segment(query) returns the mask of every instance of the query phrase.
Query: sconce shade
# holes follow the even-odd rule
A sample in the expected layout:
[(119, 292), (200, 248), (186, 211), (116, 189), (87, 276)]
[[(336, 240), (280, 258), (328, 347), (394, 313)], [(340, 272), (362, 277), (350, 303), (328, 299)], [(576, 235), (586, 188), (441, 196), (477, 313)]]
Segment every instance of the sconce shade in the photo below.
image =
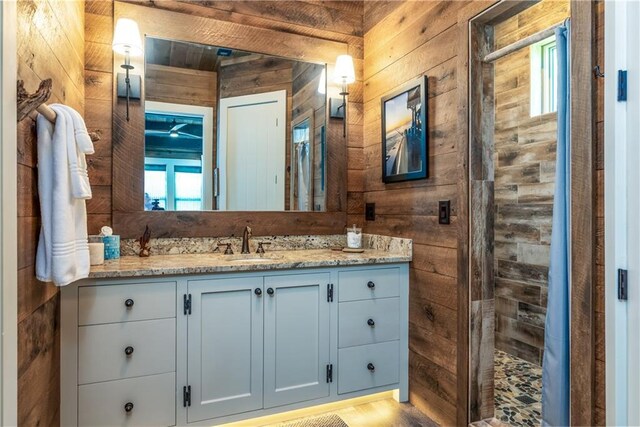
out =
[(143, 52), (142, 43), (138, 26), (136, 22), (130, 19), (121, 18), (117, 21), (114, 34), (112, 47), (115, 52), (124, 55), (128, 54), (131, 56), (140, 56)]
[(318, 93), (322, 94), (326, 94), (326, 67), (322, 69), (321, 75), (319, 80), (318, 89)]
[(339, 55), (337, 58), (334, 73), (334, 82), (340, 84), (350, 84), (355, 82), (355, 73), (354, 69), (353, 60), (350, 55)]

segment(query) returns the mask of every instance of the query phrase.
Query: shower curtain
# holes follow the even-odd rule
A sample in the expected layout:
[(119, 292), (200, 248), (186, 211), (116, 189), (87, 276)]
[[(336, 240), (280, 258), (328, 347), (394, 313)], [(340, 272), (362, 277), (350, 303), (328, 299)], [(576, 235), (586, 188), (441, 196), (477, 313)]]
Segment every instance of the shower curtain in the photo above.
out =
[(554, 200), (549, 272), (547, 313), (545, 323), (545, 335), (542, 385), (542, 425), (547, 426), (569, 426), (569, 396), (570, 376), (569, 355), (570, 279), (569, 275), (570, 247), (570, 154), (571, 146), (570, 123), (570, 20), (555, 30), (557, 54), (557, 151)]

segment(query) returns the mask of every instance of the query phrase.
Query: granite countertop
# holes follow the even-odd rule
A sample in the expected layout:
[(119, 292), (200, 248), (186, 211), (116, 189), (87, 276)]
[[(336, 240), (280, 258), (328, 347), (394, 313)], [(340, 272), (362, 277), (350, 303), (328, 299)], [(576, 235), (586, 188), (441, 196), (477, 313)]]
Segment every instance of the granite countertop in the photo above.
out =
[(376, 249), (367, 249), (362, 253), (348, 253), (326, 249), (301, 249), (297, 250), (283, 250), (269, 252), (263, 256), (253, 253), (245, 255), (225, 255), (217, 253), (184, 254), (170, 255), (153, 255), (147, 258), (142, 258), (135, 256), (125, 256), (115, 260), (105, 261), (105, 265), (91, 266), (90, 278), (119, 278), (166, 275), (199, 274), (226, 272), (261, 271), (267, 270), (343, 266), (410, 262), (412, 258), (411, 252), (394, 252)]

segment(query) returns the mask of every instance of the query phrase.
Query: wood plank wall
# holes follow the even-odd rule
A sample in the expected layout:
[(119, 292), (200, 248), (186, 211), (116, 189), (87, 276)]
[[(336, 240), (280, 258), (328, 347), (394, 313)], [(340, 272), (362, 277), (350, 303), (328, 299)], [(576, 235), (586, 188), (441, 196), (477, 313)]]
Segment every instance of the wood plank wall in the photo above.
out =
[[(594, 317), (595, 331), (595, 412), (593, 419), (597, 426), (602, 426), (606, 425), (605, 410), (605, 388), (606, 384), (605, 375), (605, 298), (604, 261), (605, 257), (604, 248), (604, 119), (604, 78), (598, 78), (596, 82), (596, 134), (595, 173), (597, 186), (595, 215), (596, 219), (596, 234), (595, 238), (596, 256), (596, 268), (594, 304), (595, 313)], [(595, 51), (596, 63), (604, 71), (604, 1), (599, 0), (595, 2), (596, 17), (596, 42)]]
[[(376, 204), (376, 219), (363, 224), (366, 232), (408, 237), (414, 239), (414, 254), (410, 272), (410, 400), (417, 408), (442, 425), (457, 425), (458, 374), (457, 369), (458, 312), (457, 285), (458, 203), (466, 194), (458, 194), (458, 151), (465, 140), (457, 134), (459, 95), (457, 89), (459, 39), (458, 13), (466, 6), (466, 2), (410, 2), (401, 2), (365, 33), (364, 146), (365, 169), (364, 174), (364, 202)], [(424, 74), (428, 75), (429, 179), (385, 185), (381, 179), (381, 159), (380, 98), (404, 83)], [(451, 200), (452, 217), (450, 225), (438, 225), (438, 200)], [(369, 21), (365, 8), (365, 22)]]
[[(59, 318), (59, 293), (57, 287), (37, 281), (34, 274), (35, 255), (40, 225), (40, 215), (37, 182), (37, 161), (35, 120), (31, 116), (18, 124), (18, 313), (18, 424), (26, 426), (59, 426), (59, 388), (60, 380), (59, 355), (60, 341)], [(42, 79), (51, 78), (53, 82), (53, 92), (49, 103), (64, 103), (84, 114), (84, 11), (81, 2), (68, 2), (20, 0), (17, 5), (18, 13), (17, 37), (18, 47), (18, 78), (24, 80), (26, 89), (34, 92)]]
[[(552, 219), (555, 174), (557, 113), (531, 116), (531, 54), (528, 46), (495, 62), (495, 80), (494, 85), (495, 107), (494, 156), (495, 190), (494, 200), (495, 212), (495, 309), (496, 315), (495, 344), (496, 348), (541, 366), (544, 346), (544, 331), (546, 312), (550, 242)], [(562, 21), (569, 16), (569, 1), (543, 1), (494, 27), (495, 50), (501, 48)]]
[(97, 234), (103, 225), (111, 225), (112, 199), (111, 200), (112, 134), (112, 78), (113, 56), (111, 44), (113, 29), (113, 3), (109, 1), (91, 0), (85, 2), (85, 113), (85, 121), (89, 131), (98, 133), (102, 139), (94, 144), (96, 152), (93, 156), (88, 157), (89, 173), (93, 196), (87, 203), (88, 221), (88, 230), (90, 234)]

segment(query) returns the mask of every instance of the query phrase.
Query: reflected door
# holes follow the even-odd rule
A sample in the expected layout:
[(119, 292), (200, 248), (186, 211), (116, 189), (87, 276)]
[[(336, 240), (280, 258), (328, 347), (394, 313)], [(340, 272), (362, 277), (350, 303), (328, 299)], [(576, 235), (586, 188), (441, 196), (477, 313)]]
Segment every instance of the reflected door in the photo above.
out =
[(219, 209), (236, 211), (262, 210), (285, 210), (285, 161), (286, 139), (285, 127), (286, 109), (286, 90), (267, 93), (220, 99), (219, 165), (220, 176)]

